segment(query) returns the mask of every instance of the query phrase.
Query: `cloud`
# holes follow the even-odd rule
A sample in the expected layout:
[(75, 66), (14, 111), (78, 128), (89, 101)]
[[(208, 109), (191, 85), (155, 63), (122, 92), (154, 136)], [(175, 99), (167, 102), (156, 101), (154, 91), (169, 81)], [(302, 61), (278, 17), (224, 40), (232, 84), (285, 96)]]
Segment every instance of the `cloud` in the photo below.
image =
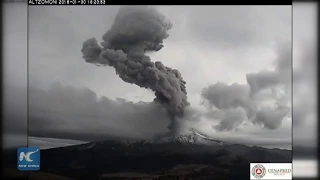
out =
[(246, 113), (244, 109), (239, 107), (231, 109), (228, 109), (222, 112), (223, 113), (221, 119), (220, 123), (217, 125), (213, 126), (214, 129), (218, 131), (230, 131), (235, 129), (243, 122), (247, 119)]
[(202, 90), (202, 96), (209, 101), (209, 103), (215, 106), (220, 109), (222, 109), (232, 107), (245, 106), (248, 102), (245, 101), (248, 99), (249, 93), (248, 95), (249, 90), (248, 86), (235, 83), (230, 85), (230, 86), (224, 83), (220, 82), (217, 83), (212, 85)]
[(316, 107), (317, 85), (316, 81), (317, 75), (316, 76), (317, 70), (317, 64), (316, 60), (317, 52), (315, 44), (305, 43), (297, 40), (297, 45), (295, 45), (295, 49), (299, 50), (300, 52), (299, 56), (294, 56), (293, 73), (293, 105), (294, 109), (293, 114), (293, 123), (294, 127), (300, 127), (300, 125), (303, 125), (310, 114), (316, 114)]
[[(75, 88), (55, 83), (47, 90), (36, 89), (32, 88), (30, 91), (29, 136), (70, 139), (85, 141), (112, 139), (149, 139), (160, 134), (164, 134), (168, 133), (167, 126), (170, 122), (164, 108), (158, 104), (151, 102), (141, 102), (135, 103), (121, 99), (112, 100), (105, 97), (98, 98), (94, 92), (86, 88)], [(232, 104), (228, 108), (217, 111), (213, 111), (217, 120), (222, 120), (213, 128), (218, 131), (231, 131), (239, 128), (248, 120), (246, 109), (241, 106), (232, 106)], [(257, 124), (262, 123), (266, 128), (273, 129), (279, 126), (282, 116), (286, 114), (283, 108), (271, 109), (267, 108), (257, 112), (255, 123)], [(186, 109), (185, 117), (183, 120), (187, 123), (182, 123), (179, 118), (180, 126), (183, 130), (193, 127), (198, 128), (206, 114), (210, 117), (214, 117), (207, 111), (202, 112), (199, 110), (191, 107)]]
[[(76, 88), (55, 83), (45, 90), (31, 88), (30, 92), (29, 135), (32, 139), (32, 143), (40, 145), (44, 147), (62, 146), (74, 143), (76, 144), (89, 141), (113, 139), (148, 139), (169, 133), (167, 126), (170, 122), (167, 116), (166, 111), (163, 107), (152, 102), (141, 102), (135, 103), (121, 99), (114, 100), (104, 97), (99, 97), (93, 92), (86, 88)], [(216, 131), (204, 128), (210, 127), (211, 122), (205, 120), (205, 116), (208, 111), (201, 111), (192, 107), (187, 107), (184, 121), (179, 120), (181, 127), (185, 129), (194, 128), (216, 139), (234, 143), (241, 143), (251, 145), (265, 145), (280, 146), (280, 144), (290, 143), (286, 138), (287, 127), (282, 127), (281, 131), (275, 131), (271, 134), (265, 130), (261, 130), (252, 126), (247, 131), (244, 125), (247, 119), (245, 110), (241, 107), (227, 109), (219, 112), (215, 112), (217, 119), (224, 119), (215, 126)], [(236, 133), (227, 132), (234, 128), (236, 129)], [(48, 140), (48, 138), (52, 138), (57, 140)], [(78, 140), (73, 142), (68, 140)], [(61, 144), (56, 142), (61, 140)]]
[[(275, 62), (276, 66), (273, 71), (261, 71), (257, 73), (250, 73), (246, 75), (248, 84), (243, 85), (236, 83), (229, 85), (225, 83), (218, 82), (203, 89), (201, 96), (211, 106), (216, 107), (210, 111), (221, 111), (221, 114), (227, 114), (220, 117), (220, 123), (213, 128), (220, 131), (225, 130), (231, 131), (236, 129), (245, 121), (258, 125), (262, 125), (262, 127), (272, 130), (279, 128), (282, 124), (283, 119), (289, 116), (291, 103), (291, 97), (289, 88), (291, 88), (291, 61), (290, 44), (284, 43), (277, 48), (278, 56)], [(244, 112), (247, 118), (242, 117)], [(216, 119), (218, 117), (210, 117)]]
[(26, 31), (27, 25), (27, 9), (28, 7), (26, 3), (3, 3), (3, 32), (2, 67), (3, 79), (2, 95), (3, 99), (2, 103), (2, 125), (3, 141), (2, 148), (13, 148), (27, 145), (27, 72), (27, 50), (26, 48), (28, 44), (27, 40), (28, 32)]
[[(317, 59), (318, 53), (317, 36), (317, 8), (316, 3), (294, 3), (293, 10), (293, 87), (293, 115), (292, 119), (293, 127), (293, 148), (302, 147), (312, 149), (316, 151), (318, 135), (318, 121), (317, 108), (318, 104), (317, 101), (318, 97), (317, 78), (318, 64)], [(302, 158), (304, 156), (309, 156), (309, 154), (302, 154)]]
[[(214, 113), (199, 105), (202, 88), (219, 81), (228, 85), (236, 82), (241, 86), (245, 83), (247, 94), (250, 89), (245, 76), (249, 72), (258, 72), (262, 70), (273, 71), (269, 67), (274, 55), (272, 47), (279, 39), (290, 39), (291, 25), (291, 6), (285, 7), (243, 6), (239, 7), (223, 6), (217, 7), (161, 6), (157, 9), (173, 22), (173, 28), (169, 31), (170, 37), (163, 42), (165, 46), (161, 51), (146, 54), (152, 59), (179, 70), (187, 83), (188, 99), (193, 106), (186, 108), (185, 115), (188, 120), (185, 122), (199, 128), (209, 128), (206, 132), (215, 132), (219, 135), (212, 127), (216, 122), (208, 118), (215, 113), (215, 121), (219, 123), (222, 118), (227, 115), (224, 110), (240, 114), (243, 109), (247, 115), (250, 109), (260, 109), (255, 106), (251, 107), (252, 101), (268, 107), (275, 108), (275, 101), (281, 101), (275, 96), (280, 93), (277, 88), (271, 88), (263, 89), (249, 101), (245, 101), (246, 107), (240, 106), (227, 108)], [(91, 37), (97, 37), (97, 41), (101, 42), (101, 36), (106, 30), (111, 28), (119, 7), (115, 6), (105, 7), (73, 7), (69, 6), (56, 8), (46, 7), (40, 9), (30, 7), (29, 22), (29, 50), (29, 71), (30, 87), (46, 89), (55, 81), (75, 87), (83, 86), (88, 87), (98, 95), (102, 95), (115, 104), (123, 102), (115, 97), (120, 97), (137, 106), (137, 101), (151, 102), (155, 96), (151, 91), (123, 82), (114, 72), (114, 68), (97, 68), (83, 61), (80, 50), (84, 39)], [(97, 139), (106, 138), (107, 131), (111, 134), (123, 124), (109, 123), (109, 118), (99, 110), (95, 110), (99, 117), (95, 118), (84, 116), (72, 116), (81, 110), (59, 113), (51, 113), (53, 118), (44, 119), (47, 113), (42, 112), (34, 117), (34, 121), (39, 123), (44, 122), (44, 126), (48, 131), (39, 129), (31, 131), (42, 131), (37, 135), (46, 136), (59, 136), (63, 138), (70, 137), (78, 139)], [(259, 126), (250, 124), (246, 118), (243, 122), (239, 120), (234, 123), (230, 121), (221, 127), (231, 127), (236, 129), (232, 132), (226, 132), (235, 140), (241, 128), (244, 131), (253, 127), (256, 131), (264, 131)], [(168, 123), (165, 119), (164, 122), (156, 121), (155, 130), (161, 133), (165, 131)], [(286, 126), (287, 121), (281, 128), (272, 131), (279, 139), (291, 133), (278, 134)], [(132, 137), (149, 137), (151, 133), (143, 133), (147, 129), (142, 126), (142, 130)], [(124, 129), (114, 133), (118, 135), (120, 131), (129, 134), (133, 134), (129, 127), (128, 123), (124, 123)], [(270, 130), (265, 133), (256, 135), (257, 142), (270, 135)], [(76, 107), (84, 103), (79, 101), (65, 103)], [(240, 137), (251, 141), (250, 132), (242, 132), (248, 134)], [(138, 106), (141, 111), (154, 111), (143, 106)], [(89, 127), (83, 129), (84, 133), (80, 132), (81, 127)], [(53, 93), (46, 90), (41, 90), (41, 92)], [(128, 119), (124, 122), (136, 122)], [(139, 128), (133, 126), (133, 132)], [(133, 113), (126, 108), (122, 110)], [(89, 131), (95, 132), (88, 136)], [(112, 102), (110, 107), (116, 107)], [(83, 107), (83, 112), (89, 113)], [(227, 119), (232, 119), (230, 114)], [(98, 98), (97, 103), (102, 100)], [(150, 120), (151, 125), (154, 119)], [(269, 143), (277, 138), (273, 138)], [(100, 121), (96, 119), (105, 119)], [(37, 128), (34, 124), (32, 127)]]
[(254, 106), (253, 102), (249, 97), (249, 90), (250, 92), (249, 86), (236, 83), (230, 84), (232, 85), (227, 85), (226, 83), (218, 82), (215, 84), (211, 85), (208, 87), (203, 89), (202, 93), (201, 95), (203, 99), (208, 101), (209, 105), (213, 106), (219, 109), (225, 109), (241, 107), (246, 110), (246, 115), (249, 119), (252, 118), (254, 111)]
[(264, 108), (257, 112), (255, 119), (255, 122), (263, 124), (266, 128), (271, 129), (276, 129), (282, 125), (282, 120), (287, 116), (289, 112), (289, 108), (287, 107), (278, 107), (276, 108)]
[(167, 132), (166, 126), (170, 123), (165, 110), (159, 105), (153, 102), (147, 103), (141, 102), (135, 103), (121, 99), (114, 100), (104, 97), (98, 98), (94, 92), (85, 88), (79, 89), (55, 83), (48, 90), (30, 89), (29, 102), (29, 135), (34, 136), (82, 140), (88, 141), (118, 137), (119, 138), (151, 138), (154, 134), (162, 132)]
[(232, 6), (199, 6), (193, 7), (187, 6), (183, 12), (185, 12), (189, 29), (185, 29), (190, 35), (191, 39), (196, 39), (196, 43), (209, 44), (216, 48), (224, 49), (249, 47), (258, 46), (262, 46), (262, 44), (268, 44), (276, 42), (280, 39), (291, 39), (289, 32), (291, 32), (291, 6), (267, 6), (269, 7), (261, 6), (242, 6), (241, 8)]
[(260, 72), (254, 73), (250, 73), (246, 75), (247, 81), (250, 87), (251, 93), (253, 95), (254, 95), (265, 89), (274, 87), (278, 85), (285, 85), (286, 90), (287, 89), (291, 89), (291, 78), (292, 72), (291, 67), (292, 69), (291, 47), (291, 43), (287, 42), (286, 43), (278, 44), (277, 54), (278, 56), (276, 60), (275, 61), (276, 66), (274, 70), (270, 71), (271, 70), (264, 70)]

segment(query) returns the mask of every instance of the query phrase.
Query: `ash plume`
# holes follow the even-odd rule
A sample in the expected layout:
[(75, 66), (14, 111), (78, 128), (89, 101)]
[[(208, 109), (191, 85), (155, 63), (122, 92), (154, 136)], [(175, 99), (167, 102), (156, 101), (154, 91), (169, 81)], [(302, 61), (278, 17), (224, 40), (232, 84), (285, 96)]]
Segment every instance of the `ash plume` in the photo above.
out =
[(95, 38), (91, 38), (85, 41), (81, 50), (83, 57), (87, 63), (91, 63), (100, 66), (110, 66), (114, 68), (117, 75), (124, 81), (145, 88), (149, 89), (155, 92), (155, 97), (154, 101), (163, 105), (168, 111), (172, 123), (167, 127), (174, 132), (177, 127), (176, 118), (183, 116), (184, 108), (190, 104), (187, 100), (186, 83), (178, 70), (165, 66), (159, 61), (154, 62), (144, 53), (151, 51), (159, 51), (163, 46), (163, 40), (169, 36), (167, 32), (173, 26), (167, 19), (154, 8), (145, 6), (124, 6), (119, 8), (118, 13), (112, 26), (102, 37), (103, 41), (100, 46)]

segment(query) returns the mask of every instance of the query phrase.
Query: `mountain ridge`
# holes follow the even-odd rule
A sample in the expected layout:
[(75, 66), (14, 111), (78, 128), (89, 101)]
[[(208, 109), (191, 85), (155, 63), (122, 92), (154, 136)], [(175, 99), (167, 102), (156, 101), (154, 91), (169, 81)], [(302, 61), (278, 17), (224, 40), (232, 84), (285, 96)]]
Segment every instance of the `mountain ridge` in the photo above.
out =
[[(104, 179), (108, 179), (111, 175), (121, 179), (145, 179), (136, 177), (132, 174), (144, 174), (147, 179), (151, 177), (156, 178), (160, 174), (165, 175), (169, 172), (175, 176), (179, 176), (182, 167), (183, 171), (188, 173), (182, 176), (198, 180), (205, 179), (211, 179), (208, 177), (221, 177), (221, 179), (238, 179), (238, 177), (248, 177), (249, 171), (248, 167), (250, 162), (291, 162), (291, 150), (269, 149), (258, 147), (251, 147), (239, 144), (232, 144), (216, 140), (201, 134), (192, 129), (188, 134), (156, 138), (152, 140), (128, 141), (118, 141), (112, 140), (102, 141), (98, 141), (85, 144), (49, 149), (41, 151), (41, 162), (42, 170), (72, 178), (79, 179), (94, 179), (101, 178), (103, 173)], [(132, 177), (124, 178), (118, 174), (132, 175)], [(198, 173), (199, 167), (203, 173)]]

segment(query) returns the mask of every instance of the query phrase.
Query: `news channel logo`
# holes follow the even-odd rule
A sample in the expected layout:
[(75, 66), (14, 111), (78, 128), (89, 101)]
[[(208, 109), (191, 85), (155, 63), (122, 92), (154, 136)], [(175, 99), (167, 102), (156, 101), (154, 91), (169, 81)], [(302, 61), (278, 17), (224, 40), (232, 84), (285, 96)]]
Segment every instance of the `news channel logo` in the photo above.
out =
[(40, 149), (36, 147), (22, 147), (18, 148), (17, 156), (18, 164), (17, 162), (18, 170), (23, 171), (36, 171), (40, 169)]
[(250, 178), (251, 180), (256, 179), (270, 179), (268, 180), (274, 179), (281, 180), (279, 179), (287, 180), (291, 180), (292, 178), (292, 163), (250, 163)]

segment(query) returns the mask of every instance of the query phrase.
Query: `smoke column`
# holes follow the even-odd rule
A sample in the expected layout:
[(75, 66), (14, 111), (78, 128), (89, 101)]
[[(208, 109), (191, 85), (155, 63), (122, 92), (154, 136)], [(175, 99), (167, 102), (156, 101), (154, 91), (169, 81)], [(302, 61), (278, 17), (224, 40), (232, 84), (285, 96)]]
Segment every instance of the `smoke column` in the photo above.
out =
[(164, 16), (151, 7), (143, 6), (125, 6), (120, 8), (112, 26), (102, 37), (103, 41), (100, 46), (95, 38), (91, 38), (85, 41), (81, 50), (83, 57), (87, 63), (91, 63), (100, 66), (110, 66), (114, 68), (117, 75), (125, 82), (138, 85), (140, 87), (150, 89), (155, 92), (155, 97), (154, 101), (162, 104), (167, 109), (171, 122), (168, 128), (173, 132), (177, 131), (177, 123), (176, 118), (183, 116), (184, 108), (190, 104), (187, 100), (186, 83), (183, 79), (179, 71), (165, 66), (159, 61), (154, 62), (144, 53), (151, 51), (159, 51), (163, 46), (163, 40), (169, 36), (167, 32), (173, 26), (170, 22), (166, 20)]

